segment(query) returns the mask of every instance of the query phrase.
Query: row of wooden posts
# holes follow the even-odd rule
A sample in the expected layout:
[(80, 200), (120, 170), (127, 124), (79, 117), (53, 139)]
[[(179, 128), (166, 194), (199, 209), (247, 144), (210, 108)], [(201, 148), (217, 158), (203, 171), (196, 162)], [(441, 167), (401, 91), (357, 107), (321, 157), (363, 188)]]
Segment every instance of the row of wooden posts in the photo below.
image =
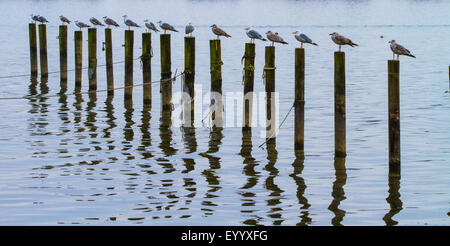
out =
[[(389, 166), (390, 172), (400, 173), (400, 119), (399, 96), (399, 61), (388, 60), (388, 88)], [(334, 52), (334, 71), (335, 157), (346, 157), (346, 127), (345, 52)], [(305, 50), (301, 48), (295, 48), (295, 99), (294, 103), (295, 115), (294, 140), (295, 150), (303, 153), (304, 147), (304, 134), (305, 78)], [(161, 68), (161, 80), (160, 87), (162, 112), (170, 112), (172, 108), (172, 83), (170, 34), (160, 34)], [(264, 69), (266, 100), (266, 107), (267, 133), (267, 138), (271, 138), (275, 127), (275, 106), (272, 99), (275, 88), (275, 46), (265, 46), (265, 64)], [(244, 95), (243, 130), (248, 130), (251, 124), (252, 104), (252, 97), (244, 97), (253, 92), (254, 84), (254, 69), (255, 43), (246, 43), (244, 57)], [(142, 33), (142, 54), (141, 58), (143, 74), (143, 99), (145, 105), (151, 105), (152, 98), (151, 83), (151, 33)], [(194, 99), (195, 55), (195, 37), (185, 37), (185, 65), (183, 90), (189, 94), (190, 98)], [(220, 40), (210, 40), (210, 54), (211, 92), (215, 95), (222, 95), (221, 52)], [(125, 100), (131, 99), (133, 87), (133, 53), (134, 35), (132, 30), (125, 30), (125, 61), (124, 96)], [(89, 91), (96, 91), (97, 85), (96, 28), (88, 28), (88, 61)], [(105, 27), (106, 74), (108, 95), (112, 95), (114, 91), (113, 64), (111, 29)], [(67, 26), (61, 25), (59, 29), (60, 64), (60, 78), (63, 87), (67, 82)], [(82, 72), (82, 31), (75, 31), (75, 88), (81, 88)], [(39, 24), (39, 46), (41, 77), (48, 76), (46, 33), (46, 24)], [(37, 61), (36, 24), (30, 22), (29, 27), (31, 74), (37, 76)], [(214, 110), (211, 116), (213, 126), (222, 126), (222, 110)], [(192, 100), (183, 108), (190, 116), (191, 126), (194, 121), (194, 104)], [(211, 97), (211, 104), (217, 104), (217, 108), (222, 109), (222, 97), (216, 98)]]

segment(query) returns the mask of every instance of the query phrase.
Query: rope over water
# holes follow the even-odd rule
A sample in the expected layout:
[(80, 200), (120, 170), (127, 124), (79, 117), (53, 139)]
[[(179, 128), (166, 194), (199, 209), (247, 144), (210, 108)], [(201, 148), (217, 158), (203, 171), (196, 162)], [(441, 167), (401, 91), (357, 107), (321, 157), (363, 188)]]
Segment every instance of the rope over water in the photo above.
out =
[(266, 139), (266, 141), (262, 143), (262, 144), (258, 146), (259, 148), (267, 143), (278, 131), (282, 126), (286, 120), (288, 116), (294, 107), (295, 105), (295, 103), (294, 103), (289, 110), (288, 113), (287, 113), (282, 121), (279, 126), (273, 133), (270, 137)]

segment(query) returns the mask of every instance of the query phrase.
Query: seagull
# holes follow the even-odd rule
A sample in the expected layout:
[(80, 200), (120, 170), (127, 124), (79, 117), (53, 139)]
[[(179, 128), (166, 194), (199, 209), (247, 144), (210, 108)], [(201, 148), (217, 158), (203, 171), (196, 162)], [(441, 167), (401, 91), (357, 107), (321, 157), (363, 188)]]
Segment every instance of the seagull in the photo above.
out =
[(30, 14), (31, 18), (34, 22), (35, 24), (38, 20), (39, 22), (39, 15)]
[(90, 27), (90, 26), (84, 23), (79, 21), (75, 21), (76, 27), (77, 25), (80, 29), (81, 32), (81, 28)]
[(415, 56), (411, 54), (409, 50), (405, 48), (401, 45), (395, 42), (397, 41), (393, 40), (392, 40), (387, 43), (390, 43), (390, 47), (393, 53), (393, 59), (395, 59), (395, 53), (397, 56), (397, 60), (399, 60), (399, 56), (402, 55), (409, 56), (415, 58), (416, 58)]
[(187, 26), (186, 25), (185, 30), (186, 36), (188, 33), (190, 37), (192, 37), (192, 33), (194, 30), (195, 29), (194, 26), (190, 25), (193, 23), (189, 22)]
[(300, 48), (303, 48), (303, 43), (308, 43), (313, 45), (318, 46), (316, 43), (312, 42), (312, 40), (307, 36), (305, 34), (298, 31), (292, 33), (295, 34), (296, 41), (297, 39), (301, 44)]
[(214, 24), (210, 27), (212, 28), (212, 32), (217, 36), (217, 39), (219, 39), (219, 36), (232, 37), (229, 35), (215, 24)]
[(272, 33), (270, 30), (266, 32), (266, 37), (267, 35), (268, 40), (272, 42), (272, 46), (274, 46), (274, 42), (285, 44), (289, 44), (283, 40), (278, 34), (276, 31), (276, 33)]
[(88, 20), (95, 26), (99, 25), (100, 26), (104, 26), (104, 24), (102, 23), (97, 19), (93, 17)]
[(159, 32), (159, 31), (154, 24), (147, 19), (145, 20), (144, 20), (146, 28), (150, 30), (153, 30), (155, 32)]
[(119, 27), (119, 24), (118, 26), (117, 22), (110, 18), (106, 16), (104, 16), (103, 19), (106, 24), (107, 24), (108, 28), (112, 25), (112, 26)]
[(157, 22), (159, 24), (160, 28), (164, 30), (164, 34), (166, 34), (167, 29), (168, 30), (176, 32), (178, 32), (173, 26), (167, 23), (163, 22), (161, 20)]
[(250, 39), (250, 43), (254, 43), (254, 40), (257, 39), (264, 41), (267, 41), (267, 39), (263, 38), (262, 35), (260, 35), (257, 31), (253, 30), (249, 27), (243, 29), (247, 31), (246, 32), (247, 35)]
[(125, 25), (129, 26), (128, 27), (128, 30), (130, 30), (130, 27), (134, 26), (135, 27), (140, 27), (139, 25), (130, 19), (127, 18), (127, 15), (125, 15), (121, 17), (124, 17), (124, 21)]
[(45, 17), (38, 15), (37, 20), (37, 21), (42, 23), (43, 24), (48, 23), (48, 21)]
[(332, 33), (328, 35), (331, 35), (331, 39), (334, 40), (332, 41), (339, 45), (339, 53), (341, 50), (341, 46), (344, 45), (350, 45), (351, 47), (358, 46), (358, 45), (354, 43), (349, 39), (335, 32)]
[(63, 25), (65, 23), (70, 24), (71, 22), (69, 19), (62, 15), (59, 16), (59, 17)]

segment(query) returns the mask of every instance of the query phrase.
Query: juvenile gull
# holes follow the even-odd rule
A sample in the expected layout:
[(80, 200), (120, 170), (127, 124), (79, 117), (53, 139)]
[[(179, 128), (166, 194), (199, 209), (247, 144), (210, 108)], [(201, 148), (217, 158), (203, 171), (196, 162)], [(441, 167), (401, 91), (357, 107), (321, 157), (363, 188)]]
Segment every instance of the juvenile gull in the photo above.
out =
[(215, 24), (214, 24), (210, 27), (212, 28), (212, 32), (217, 36), (217, 39), (219, 39), (219, 36), (232, 37), (229, 35)]
[(128, 27), (128, 30), (130, 30), (130, 27), (134, 26), (135, 27), (140, 27), (139, 25), (130, 19), (127, 18), (127, 15), (125, 15), (123, 16), (125, 25), (129, 26)]
[(31, 18), (34, 22), (35, 24), (38, 20), (39, 22), (39, 15), (30, 14)]
[(272, 46), (274, 46), (274, 42), (285, 44), (289, 44), (283, 40), (278, 34), (277, 32), (275, 33), (274, 33), (269, 30), (269, 31), (266, 32), (267, 39), (272, 42)]
[(71, 22), (69, 19), (62, 15), (59, 16), (59, 17), (63, 25), (65, 23), (70, 24)]
[(409, 56), (415, 58), (416, 58), (415, 56), (411, 54), (409, 50), (405, 48), (401, 45), (397, 43), (396, 42), (395, 40), (391, 40), (390, 42), (389, 40), (391, 51), (392, 49), (393, 55), (393, 59), (395, 59), (395, 53), (397, 56), (397, 60), (399, 60), (399, 56), (402, 55)]
[(159, 31), (154, 24), (147, 19), (145, 20), (144, 21), (145, 25), (148, 30), (153, 30), (155, 32), (159, 32)]
[(178, 32), (173, 26), (167, 23), (163, 22), (161, 20), (157, 22), (159, 24), (160, 28), (164, 30), (164, 33), (165, 35), (167, 30), (171, 31)]
[(254, 30), (249, 27), (243, 29), (247, 31), (246, 32), (247, 35), (250, 39), (250, 43), (254, 43), (254, 40), (257, 39), (264, 41), (268, 41), (266, 39), (262, 37), (263, 36), (258, 33), (258, 32)]
[(332, 41), (339, 45), (339, 53), (341, 50), (341, 46), (344, 45), (350, 45), (351, 47), (358, 46), (358, 45), (354, 43), (349, 39), (335, 32), (332, 33), (328, 35), (331, 35), (331, 39), (334, 40)]
[(77, 25), (80, 29), (81, 32), (81, 29), (86, 27), (90, 27), (91, 26), (79, 21), (75, 21), (76, 27)]
[(112, 26), (119, 27), (119, 23), (118, 25), (117, 22), (110, 18), (106, 16), (104, 16), (103, 19), (105, 23), (106, 23), (108, 27), (112, 25)]
[(194, 27), (190, 21), (187, 26), (186, 24), (185, 30), (186, 36), (188, 33), (191, 38), (192, 36), (192, 34), (195, 28)]
[(39, 22), (44, 24), (49, 22), (48, 21), (45, 17), (38, 15), (37, 20)]
[(104, 26), (104, 24), (102, 23), (97, 19), (93, 17), (88, 20), (95, 26), (99, 25), (100, 26)]
[(313, 45), (318, 46), (316, 43), (312, 42), (312, 40), (307, 36), (305, 34), (298, 31), (292, 33), (295, 34), (296, 41), (297, 39), (301, 44), (300, 48), (303, 48), (303, 43), (308, 43)]

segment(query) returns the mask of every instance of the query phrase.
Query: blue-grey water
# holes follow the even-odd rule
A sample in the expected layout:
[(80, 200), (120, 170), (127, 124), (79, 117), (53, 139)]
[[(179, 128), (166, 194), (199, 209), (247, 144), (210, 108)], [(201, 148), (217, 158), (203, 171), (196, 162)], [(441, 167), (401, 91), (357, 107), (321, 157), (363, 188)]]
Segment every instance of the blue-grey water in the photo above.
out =
[[(50, 74), (47, 82), (27, 76), (0, 80), (0, 98), (31, 96), (26, 99), (0, 100), (0, 225), (45, 225), (68, 224), (97, 225), (440, 225), (450, 225), (450, 102), (448, 68), (450, 64), (450, 1), (383, 0), (349, 1), (191, 1), (185, 0), (163, 1), (0, 1), (0, 77), (29, 73), (28, 23), (30, 13), (44, 15), (50, 22), (47, 26), (49, 71), (59, 71), (58, 36), (59, 14), (86, 22), (93, 16), (100, 18), (107, 15), (121, 23), (123, 13), (140, 24), (145, 19), (167, 21), (182, 31), (189, 20), (196, 26), (196, 81), (208, 92), (210, 83), (208, 40), (215, 38), (208, 27), (215, 22), (233, 37), (222, 40), (223, 92), (242, 91), (242, 66), (240, 62), (247, 39), (243, 27), (250, 26), (262, 33), (268, 30), (276, 31), (290, 44), (276, 47), (276, 90), (280, 93), (279, 120), (290, 110), (294, 96), (294, 48), (299, 47), (291, 32), (298, 30), (307, 33), (319, 46), (306, 46), (305, 159), (294, 156), (294, 113), (290, 114), (276, 137), (276, 143), (259, 148), (264, 139), (260, 137), (261, 126), (255, 127), (250, 136), (237, 127), (212, 130), (206, 126), (189, 129), (161, 127), (159, 84), (153, 85), (153, 108), (149, 111), (143, 108), (141, 86), (134, 87), (133, 104), (124, 104), (122, 89), (116, 91), (113, 98), (104, 93), (74, 95), (74, 71), (68, 72), (68, 91), (60, 93), (59, 73)], [(392, 39), (406, 47), (418, 58), (401, 57), (400, 79), (401, 113), (401, 177), (388, 175), (387, 62), (392, 56), (387, 42)], [(334, 160), (333, 53), (337, 48), (327, 35), (335, 31), (351, 38), (359, 47), (346, 47), (347, 107), (347, 158)], [(172, 34), (172, 72), (184, 70), (183, 32)], [(264, 91), (262, 73), (265, 43), (256, 41), (255, 92)], [(123, 27), (113, 30), (114, 61), (123, 61)], [(153, 34), (152, 80), (158, 80), (160, 72), (159, 37)], [(68, 38), (69, 70), (74, 67), (73, 32), (77, 28), (71, 23)], [(116, 88), (123, 85), (123, 63), (114, 66)], [(98, 33), (98, 64), (104, 64), (104, 53), (100, 48), (104, 38), (102, 28)], [(106, 89), (105, 67), (98, 67), (98, 88)], [(143, 79), (137, 60), (134, 64), (134, 79), (137, 84)], [(135, 31), (135, 57), (140, 55), (140, 29)], [(87, 42), (83, 42), (83, 64), (87, 66)], [(83, 92), (87, 91), (87, 70), (83, 70)], [(173, 84), (174, 92), (180, 90), (180, 79)]]

